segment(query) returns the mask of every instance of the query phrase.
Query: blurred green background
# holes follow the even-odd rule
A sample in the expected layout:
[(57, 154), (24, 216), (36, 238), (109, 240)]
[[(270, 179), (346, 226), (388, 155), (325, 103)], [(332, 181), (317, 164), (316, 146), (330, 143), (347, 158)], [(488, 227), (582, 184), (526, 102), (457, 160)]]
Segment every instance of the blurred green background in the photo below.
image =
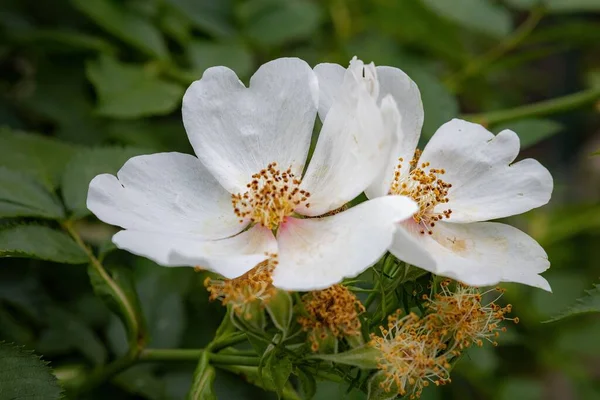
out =
[[(84, 206), (88, 181), (99, 172), (115, 172), (131, 155), (163, 151), (191, 152), (181, 120), (180, 107), (184, 89), (210, 65), (229, 65), (245, 82), (261, 63), (282, 56), (297, 56), (312, 64), (334, 62), (346, 65), (352, 56), (405, 70), (420, 86), (425, 109), (424, 140), (449, 119), (460, 115), (489, 125), (495, 133), (508, 126), (520, 135), (524, 149), (520, 157), (535, 157), (550, 169), (556, 182), (551, 204), (509, 221), (535, 237), (546, 249), (553, 267), (545, 274), (555, 293), (508, 284), (506, 296), (520, 322), (501, 337), (499, 348), (472, 349), (453, 372), (451, 386), (425, 390), (424, 399), (561, 400), (600, 398), (600, 320), (597, 315), (579, 316), (548, 324), (541, 324), (581, 297), (600, 276), (600, 158), (591, 155), (600, 148), (599, 102), (594, 103), (600, 88), (600, 0), (317, 0), (2, 0), (0, 8), (0, 167), (16, 170), (58, 194), (78, 221), (77, 229), (87, 242), (102, 247), (106, 264), (132, 267), (154, 348), (201, 347), (210, 340), (223, 313), (221, 305), (208, 302), (201, 275), (187, 269), (163, 269), (146, 260), (113, 250), (107, 243), (114, 230), (91, 217)], [(65, 253), (65, 263), (13, 258), (0, 258), (0, 340), (22, 344), (44, 356), (62, 379), (76, 381), (88, 370), (125, 351), (125, 334), (121, 323), (92, 292), (84, 264)], [(128, 370), (85, 397), (92, 399), (183, 399), (189, 387), (194, 364), (142, 364)], [(272, 396), (219, 369), (216, 389), (220, 399), (260, 399)], [(538, 115), (488, 113), (567, 95), (583, 91), (584, 98)], [(331, 383), (321, 383), (316, 399), (363, 398), (362, 394)], [(59, 144), (22, 135), (19, 130), (60, 139)], [(15, 225), (13, 218), (0, 219), (0, 233)], [(31, 217), (31, 224), (52, 225)]]

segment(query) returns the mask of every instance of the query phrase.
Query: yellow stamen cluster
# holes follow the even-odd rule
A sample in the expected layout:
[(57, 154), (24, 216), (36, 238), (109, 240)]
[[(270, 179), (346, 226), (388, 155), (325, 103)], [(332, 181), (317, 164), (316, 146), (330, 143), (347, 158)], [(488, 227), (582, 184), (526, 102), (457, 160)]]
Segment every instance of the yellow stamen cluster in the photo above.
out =
[[(501, 332), (506, 332), (506, 327), (500, 327), (500, 323), (505, 320), (519, 322), (519, 318), (509, 318), (505, 316), (513, 310), (510, 304), (503, 307), (495, 303), (504, 291), (499, 288), (491, 289), (482, 293), (476, 288), (457, 283), (454, 293), (448, 289), (451, 281), (447, 280), (441, 283), (441, 293), (436, 294), (433, 299), (429, 300), (428, 308), (431, 312), (430, 316), (434, 317), (440, 328), (451, 333), (456, 344), (460, 350), (470, 346), (474, 343), (478, 346), (482, 347), (485, 340), (495, 345), (499, 344), (495, 340)], [(482, 303), (483, 297), (493, 291), (500, 294), (490, 302)]]
[(400, 396), (408, 394), (410, 399), (419, 398), (424, 388), (432, 383), (439, 386), (450, 382), (449, 371), (451, 367), (445, 352), (447, 345), (438, 331), (432, 330), (428, 323), (420, 319), (416, 314), (412, 313), (400, 319), (400, 311), (388, 317), (388, 328), (380, 327), (382, 337), (372, 334), (370, 345), (379, 350), (382, 356), (378, 358), (378, 368), (384, 372), (385, 379), (379, 384), (387, 393), (395, 388)]
[(332, 335), (338, 338), (361, 335), (361, 323), (358, 316), (365, 311), (364, 307), (352, 292), (342, 285), (335, 285), (324, 290), (310, 292), (302, 297), (303, 305), (308, 315), (299, 317), (298, 321), (305, 331), (309, 332), (309, 338), (312, 350), (316, 352), (319, 348), (319, 342), (325, 339), (328, 335)]
[(413, 158), (409, 163), (408, 171), (404, 172), (402, 166), (404, 162), (403, 158), (399, 158), (399, 162), (394, 172), (394, 178), (389, 191), (390, 194), (403, 195), (410, 197), (418, 203), (419, 209), (413, 216), (414, 221), (421, 227), (420, 234), (426, 233), (431, 234), (436, 222), (445, 218), (450, 218), (452, 211), (451, 209), (443, 210), (441, 213), (433, 211), (436, 206), (448, 202), (448, 190), (453, 186), (442, 180), (439, 176), (445, 174), (445, 169), (440, 169), (430, 168), (430, 164), (427, 162), (419, 164), (420, 151), (417, 149)]
[(427, 312), (422, 318), (413, 313), (401, 318), (399, 312), (388, 317), (388, 328), (380, 327), (382, 336), (372, 335), (370, 345), (382, 352), (378, 360), (378, 368), (383, 371), (384, 380), (380, 384), (385, 391), (397, 390), (399, 396), (408, 394), (411, 399), (420, 397), (423, 389), (431, 384), (442, 385), (450, 382), (451, 361), (460, 355), (463, 350), (474, 343), (481, 347), (485, 340), (497, 345), (493, 339), (507, 329), (499, 326), (502, 321), (507, 320), (518, 322), (518, 318), (508, 318), (504, 315), (510, 312), (511, 306), (502, 307), (494, 303), (499, 297), (486, 304), (482, 303), (483, 297), (494, 289), (482, 293), (476, 288), (457, 284), (454, 292), (450, 290), (450, 280), (441, 283), (441, 292), (430, 298), (424, 296), (427, 301)]
[(284, 220), (287, 216), (291, 215), (296, 207), (303, 203), (308, 209), (311, 203), (306, 203), (310, 196), (310, 193), (300, 188), (301, 180), (292, 173), (291, 168), (281, 172), (277, 167), (277, 163), (273, 162), (264, 169), (252, 176), (252, 181), (246, 185), (248, 190), (244, 193), (232, 195), (232, 203), (235, 213), (242, 223), (245, 218), (250, 218), (252, 222), (260, 224), (270, 229), (276, 229)]
[(253, 317), (246, 306), (256, 301), (260, 301), (261, 307), (269, 301), (276, 291), (276, 289), (272, 284), (272, 273), (278, 262), (275, 255), (269, 255), (270, 258), (259, 264), (254, 268), (243, 275), (234, 279), (213, 279), (209, 277), (205, 279), (204, 284), (210, 294), (209, 298), (211, 301), (216, 300), (220, 300), (224, 306), (231, 305), (234, 311), (239, 315), (249, 319)]

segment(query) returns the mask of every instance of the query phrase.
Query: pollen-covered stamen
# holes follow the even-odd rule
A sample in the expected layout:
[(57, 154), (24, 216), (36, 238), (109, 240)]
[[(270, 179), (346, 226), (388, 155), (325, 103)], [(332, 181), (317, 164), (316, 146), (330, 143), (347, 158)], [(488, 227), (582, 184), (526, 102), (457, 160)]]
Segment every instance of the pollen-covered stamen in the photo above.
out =
[(433, 234), (432, 229), (437, 221), (450, 217), (452, 210), (448, 209), (441, 212), (435, 212), (434, 210), (437, 205), (449, 202), (448, 192), (452, 185), (442, 180), (440, 176), (445, 174), (445, 169), (440, 169), (430, 168), (429, 162), (419, 164), (420, 151), (417, 149), (412, 160), (403, 169), (404, 159), (399, 157), (399, 162), (394, 172), (394, 179), (389, 190), (389, 194), (402, 195), (410, 197), (417, 202), (419, 209), (413, 216), (414, 221), (421, 227), (420, 234)]
[(248, 313), (248, 305), (258, 300), (263, 307), (270, 300), (277, 290), (272, 284), (272, 273), (278, 262), (276, 254), (265, 254), (270, 257), (245, 274), (233, 279), (213, 279), (209, 277), (205, 279), (204, 284), (210, 294), (209, 298), (211, 301), (216, 300), (220, 300), (224, 306), (231, 305), (234, 311), (239, 315), (249, 319), (253, 316)]
[(439, 331), (433, 329), (416, 315), (412, 313), (400, 319), (400, 311), (389, 316), (387, 328), (381, 327), (382, 338), (372, 334), (370, 345), (381, 352), (377, 360), (379, 369), (383, 371), (384, 380), (379, 384), (387, 392), (394, 390), (400, 395), (407, 395), (411, 399), (419, 398), (424, 388), (432, 384), (439, 386), (450, 382), (450, 365), (443, 336)]
[[(428, 308), (431, 312), (430, 316), (438, 327), (453, 337), (454, 346), (461, 350), (474, 344), (481, 347), (486, 340), (496, 346), (496, 339), (501, 332), (505, 332), (506, 328), (499, 325), (506, 320), (518, 323), (519, 318), (510, 318), (506, 316), (513, 309), (510, 304), (503, 307), (495, 303), (501, 297), (503, 290), (499, 288), (491, 289), (481, 293), (479, 289), (458, 283), (454, 291), (449, 290), (450, 281), (446, 280), (440, 284), (441, 292), (435, 295), (432, 299), (428, 299)], [(489, 302), (481, 303), (485, 296), (494, 292), (499, 294)]]
[(348, 336), (356, 336), (361, 334), (361, 323), (358, 316), (365, 311), (364, 307), (352, 292), (342, 285), (335, 285), (331, 287), (323, 290), (311, 292), (303, 296), (302, 300), (304, 308), (309, 316), (299, 316), (298, 321), (305, 331), (309, 332), (308, 338), (311, 342), (313, 351), (319, 350), (319, 342), (325, 339), (328, 335), (332, 335), (337, 338), (342, 338)]
[(292, 214), (295, 208), (302, 204), (306, 207), (310, 207), (309, 199), (310, 193), (300, 188), (301, 179), (295, 176), (290, 168), (282, 172), (277, 167), (277, 163), (273, 162), (264, 169), (252, 176), (252, 181), (246, 185), (247, 192), (232, 195), (232, 203), (235, 214), (239, 217), (241, 223), (245, 218), (250, 218), (252, 222), (260, 224), (270, 229), (276, 229), (284, 220), (288, 216)]

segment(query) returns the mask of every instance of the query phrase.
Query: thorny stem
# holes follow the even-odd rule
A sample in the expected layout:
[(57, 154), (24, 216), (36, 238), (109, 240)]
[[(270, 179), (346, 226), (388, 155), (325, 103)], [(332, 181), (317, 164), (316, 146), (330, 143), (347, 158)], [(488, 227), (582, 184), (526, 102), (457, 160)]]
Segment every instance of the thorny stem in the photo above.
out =
[(508, 37), (486, 53), (468, 63), (464, 69), (449, 77), (445, 82), (448, 87), (454, 92), (459, 92), (463, 82), (469, 78), (478, 74), (486, 68), (504, 55), (517, 47), (536, 27), (545, 14), (544, 9), (540, 7), (533, 10), (526, 20)]
[(585, 90), (572, 94), (523, 106), (506, 110), (493, 111), (479, 114), (471, 114), (463, 115), (462, 118), (481, 124), (485, 126), (494, 125), (510, 121), (528, 117), (542, 116), (578, 108), (583, 105), (588, 104), (600, 99), (600, 87)]

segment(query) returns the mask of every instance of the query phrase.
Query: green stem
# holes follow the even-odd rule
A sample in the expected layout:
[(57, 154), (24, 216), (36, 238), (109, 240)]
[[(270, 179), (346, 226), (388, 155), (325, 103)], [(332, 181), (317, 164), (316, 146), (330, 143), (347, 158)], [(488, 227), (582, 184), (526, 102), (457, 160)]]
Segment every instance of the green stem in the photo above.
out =
[(92, 372), (86, 379), (83, 384), (75, 389), (77, 396), (90, 391), (120, 372), (128, 368), (136, 362), (138, 358), (138, 350), (128, 352), (128, 354)]
[(126, 355), (94, 371), (90, 375), (76, 391), (79, 394), (89, 391), (135, 363), (146, 342), (146, 334), (141, 330), (139, 320), (134, 308), (120, 286), (113, 280), (99, 260), (85, 243), (73, 226), (73, 220), (67, 220), (62, 223), (63, 228), (86, 254), (90, 261), (91, 266), (113, 293), (113, 297), (121, 309), (125, 324), (128, 328), (128, 341), (129, 349)]
[(218, 339), (214, 341), (208, 346), (211, 352), (217, 352), (222, 349), (236, 344), (241, 343), (247, 340), (247, 335), (242, 332), (238, 332)]
[(488, 126), (529, 117), (543, 116), (575, 109), (600, 99), (600, 86), (565, 96), (506, 110), (495, 111), (484, 113), (463, 115), (462, 118)]
[[(167, 361), (198, 361), (199, 359), (205, 351), (205, 349), (144, 349), (139, 356), (139, 361), (142, 362)], [(259, 366), (259, 357), (255, 356), (240, 355), (234, 354), (220, 354), (210, 353), (209, 358), (211, 363), (223, 365), (255, 366)]]
[(459, 92), (464, 81), (480, 73), (486, 68), (504, 55), (517, 47), (533, 30), (538, 24), (544, 15), (544, 8), (538, 8), (533, 10), (524, 23), (508, 37), (486, 53), (479, 57), (474, 59), (461, 71), (446, 79), (445, 83), (453, 92)]
[(111, 290), (123, 311), (123, 315), (126, 320), (125, 322), (132, 332), (128, 332), (130, 337), (130, 347), (141, 347), (140, 328), (134, 307), (129, 300), (119, 285), (113, 280), (99, 260), (95, 256), (91, 250), (83, 241), (81, 237), (74, 228), (71, 220), (68, 220), (61, 224), (63, 227), (88, 257), (91, 265)]

